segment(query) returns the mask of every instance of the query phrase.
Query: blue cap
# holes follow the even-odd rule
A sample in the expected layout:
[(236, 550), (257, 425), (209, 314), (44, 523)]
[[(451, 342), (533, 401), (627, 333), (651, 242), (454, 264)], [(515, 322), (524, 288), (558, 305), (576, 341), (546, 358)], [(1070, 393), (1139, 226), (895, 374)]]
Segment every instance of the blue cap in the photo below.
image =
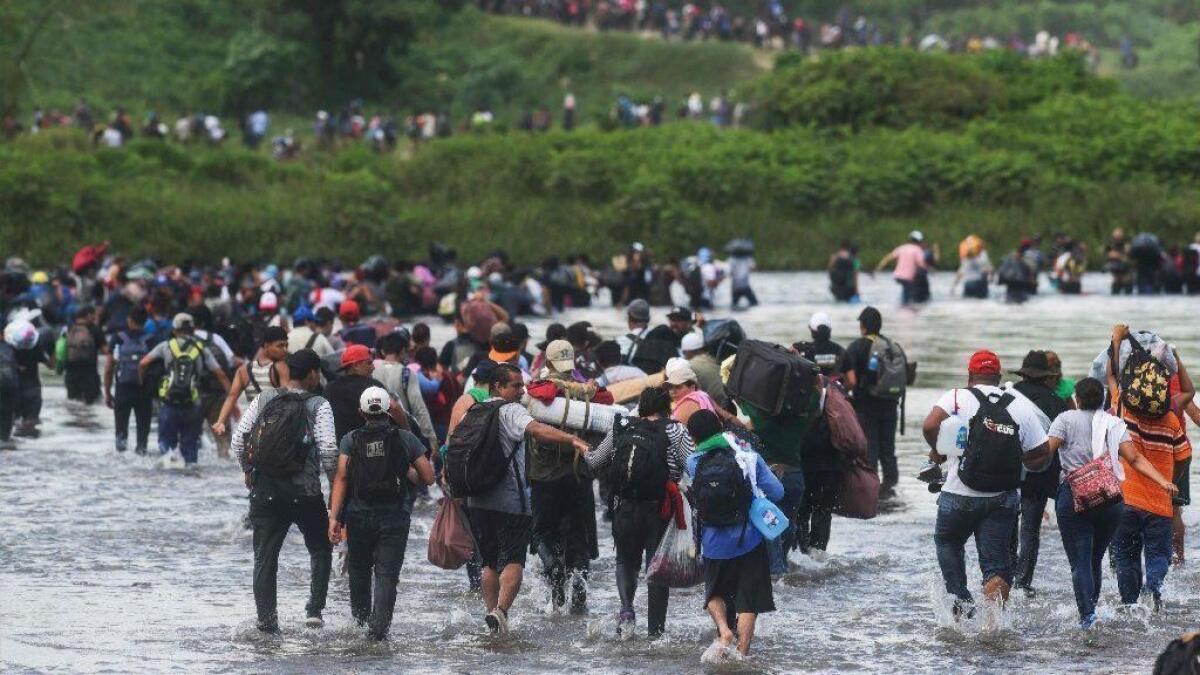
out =
[(302, 305), (293, 312), (292, 316), (293, 324), (298, 325), (311, 321), (315, 321), (315, 316), (310, 308), (306, 305)]

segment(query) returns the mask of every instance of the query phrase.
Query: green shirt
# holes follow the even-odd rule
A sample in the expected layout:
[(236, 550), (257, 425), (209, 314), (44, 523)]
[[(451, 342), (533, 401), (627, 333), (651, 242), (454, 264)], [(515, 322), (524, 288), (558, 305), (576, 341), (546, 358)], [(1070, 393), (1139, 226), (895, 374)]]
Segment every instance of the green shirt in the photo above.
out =
[(1076, 382), (1075, 380), (1063, 377), (1059, 382), (1055, 390), (1055, 394), (1064, 399), (1071, 399), (1073, 395)]

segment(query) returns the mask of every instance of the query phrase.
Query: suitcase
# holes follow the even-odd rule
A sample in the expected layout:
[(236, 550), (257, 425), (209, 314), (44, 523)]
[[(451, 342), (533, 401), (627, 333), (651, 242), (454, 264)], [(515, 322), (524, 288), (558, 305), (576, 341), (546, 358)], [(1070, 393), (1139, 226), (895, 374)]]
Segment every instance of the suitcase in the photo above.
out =
[(817, 367), (814, 363), (789, 351), (782, 346), (757, 340), (745, 340), (739, 347), (726, 388), (731, 397), (746, 402), (770, 416), (802, 416), (806, 414), (816, 381)]

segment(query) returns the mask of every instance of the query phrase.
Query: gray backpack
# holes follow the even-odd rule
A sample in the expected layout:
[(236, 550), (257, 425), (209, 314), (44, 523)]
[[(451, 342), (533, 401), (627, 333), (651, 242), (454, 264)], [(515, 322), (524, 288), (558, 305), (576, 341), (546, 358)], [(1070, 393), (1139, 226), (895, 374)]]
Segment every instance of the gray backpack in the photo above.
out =
[(908, 381), (908, 364), (906, 354), (900, 346), (889, 338), (879, 335), (874, 337), (870, 355), (869, 369), (876, 374), (875, 382), (866, 389), (872, 397), (883, 399), (898, 400), (904, 395)]

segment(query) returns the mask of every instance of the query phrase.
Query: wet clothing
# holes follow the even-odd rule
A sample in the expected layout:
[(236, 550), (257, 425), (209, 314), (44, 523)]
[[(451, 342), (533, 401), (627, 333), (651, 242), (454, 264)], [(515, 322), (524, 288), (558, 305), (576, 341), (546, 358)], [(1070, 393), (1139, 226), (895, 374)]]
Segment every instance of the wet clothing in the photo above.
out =
[(852, 402), (858, 421), (868, 441), (867, 459), (870, 465), (882, 473), (881, 487), (889, 489), (897, 484), (899, 476), (895, 450), (895, 439), (898, 422), (898, 405), (896, 400), (876, 397), (869, 393), (869, 388), (877, 381), (877, 375), (870, 367), (872, 350), (874, 342), (870, 336), (856, 339), (847, 346), (845, 356), (845, 370), (855, 372), (855, 386), (852, 392)]
[[(761, 533), (754, 527), (748, 523), (723, 526), (702, 526), (702, 553), (706, 559), (731, 559), (741, 557), (754, 550), (763, 540)], [(771, 471), (762, 457), (752, 453), (746, 453), (753, 456), (756, 483), (768, 499), (778, 503), (784, 496), (784, 487)], [(703, 452), (697, 451), (688, 458), (687, 467), (688, 474), (693, 477)], [(764, 549), (764, 561), (766, 554)]]
[(420, 376), (406, 365), (398, 363), (383, 363), (376, 367), (373, 376), (380, 381), (392, 397), (399, 402), (415, 423), (415, 427), (429, 444), (434, 445), (438, 443), (436, 433), (421, 388)]
[[(525, 431), (534, 420), (527, 410), (519, 403), (509, 403), (500, 407), (500, 441), (504, 455), (514, 457), (514, 461), (508, 463), (508, 474), (491, 489), (482, 495), (468, 497), (467, 504), (468, 508), (520, 515), (531, 515), (529, 487), (526, 465)], [(498, 400), (493, 398), (485, 400)]]
[(519, 513), (509, 513), (482, 508), (468, 507), (468, 516), (478, 555), (482, 566), (500, 573), (509, 563), (524, 567), (532, 533), (532, 516)]
[[(101, 397), (101, 382), (98, 367), (98, 357), (107, 342), (102, 330), (96, 325), (86, 324), (87, 331), (90, 333), (93, 347), (90, 354), (87, 358), (74, 362), (64, 362), (64, 382), (69, 400), (79, 401), (91, 405)], [(68, 331), (80, 324), (74, 324), (66, 330)]]
[(1011, 585), (1012, 577), (1010, 543), (1019, 505), (1019, 494), (1014, 490), (987, 497), (971, 497), (947, 492), (943, 489), (937, 500), (938, 508), (934, 537), (938, 562), (947, 592), (964, 602), (972, 602), (972, 596), (967, 587), (965, 548), (966, 540), (974, 536), (979, 554), (979, 564), (983, 581), (998, 576)]
[[(713, 597), (721, 597), (725, 602), (728, 614), (754, 613), (760, 614), (774, 611), (773, 590), (767, 550), (762, 540), (749, 551), (734, 558), (711, 558), (706, 555), (704, 559), (705, 577), (705, 606)], [(729, 626), (736, 626), (736, 621)]]
[(324, 501), (320, 495), (287, 499), (251, 492), (249, 518), (253, 531), (254, 564), (253, 585), (259, 626), (277, 626), (277, 583), (278, 557), (291, 525), (295, 524), (303, 536), (310, 558), (310, 593), (306, 611), (309, 616), (321, 613), (325, 607), (328, 584), (332, 563), (332, 547), (328, 538), (328, 514)]

